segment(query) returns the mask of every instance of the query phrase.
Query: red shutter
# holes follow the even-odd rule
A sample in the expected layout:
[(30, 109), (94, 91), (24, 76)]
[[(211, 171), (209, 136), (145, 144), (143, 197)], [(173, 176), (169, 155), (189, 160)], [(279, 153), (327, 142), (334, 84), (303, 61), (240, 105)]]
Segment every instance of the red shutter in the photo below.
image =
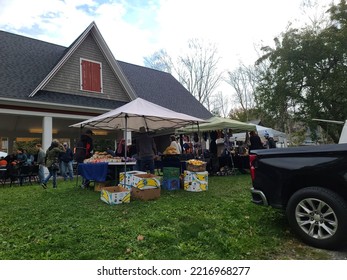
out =
[(82, 89), (85, 90), (90, 91), (101, 92), (101, 71), (100, 64), (91, 62), (90, 61), (82, 60), (81, 64), (82, 68)]
[(91, 76), (92, 84), (91, 82), (92, 91), (101, 92), (101, 80), (100, 65), (97, 63), (92, 63), (91, 66)]

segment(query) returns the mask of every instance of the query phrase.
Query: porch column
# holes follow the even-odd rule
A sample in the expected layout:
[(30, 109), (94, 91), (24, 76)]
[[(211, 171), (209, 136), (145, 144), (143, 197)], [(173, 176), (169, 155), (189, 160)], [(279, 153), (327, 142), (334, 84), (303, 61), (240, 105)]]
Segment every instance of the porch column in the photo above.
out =
[(42, 148), (46, 151), (49, 147), (52, 141), (52, 134), (53, 130), (52, 117), (49, 117), (45, 116), (44, 118), (43, 116), (43, 121), (42, 125), (43, 129), (42, 136)]
[(8, 154), (12, 154), (14, 152), (13, 148), (14, 150), (14, 144), (15, 138), (11, 136), (12, 137), (8, 137), (8, 151), (7, 149)]

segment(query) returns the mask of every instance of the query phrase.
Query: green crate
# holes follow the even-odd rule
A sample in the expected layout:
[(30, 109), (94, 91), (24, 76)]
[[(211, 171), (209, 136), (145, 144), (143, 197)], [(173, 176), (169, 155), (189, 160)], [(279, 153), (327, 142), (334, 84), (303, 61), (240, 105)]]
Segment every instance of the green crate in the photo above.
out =
[(163, 178), (166, 179), (172, 179), (179, 178), (180, 174), (180, 168), (174, 167), (163, 167)]

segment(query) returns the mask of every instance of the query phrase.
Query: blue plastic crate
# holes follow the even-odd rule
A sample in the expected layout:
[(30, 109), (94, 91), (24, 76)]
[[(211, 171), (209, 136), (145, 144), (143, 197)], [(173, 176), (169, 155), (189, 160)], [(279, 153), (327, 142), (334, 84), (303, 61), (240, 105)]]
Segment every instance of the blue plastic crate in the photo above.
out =
[(169, 190), (179, 190), (180, 188), (180, 180), (179, 178), (175, 178), (169, 179), (164, 178), (162, 182), (162, 189)]

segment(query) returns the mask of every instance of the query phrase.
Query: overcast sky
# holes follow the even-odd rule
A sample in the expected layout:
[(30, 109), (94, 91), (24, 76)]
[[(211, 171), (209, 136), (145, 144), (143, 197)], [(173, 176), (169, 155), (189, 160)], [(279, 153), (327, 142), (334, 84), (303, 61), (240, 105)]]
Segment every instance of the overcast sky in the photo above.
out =
[[(298, 23), (298, 21), (307, 20), (307, 16), (303, 14), (300, 8), (304, 0), (153, 0), (9, 0), (0, 0), (0, 29), (54, 43), (68, 47), (94, 20), (106, 42), (117, 60), (143, 65), (143, 57), (148, 56), (160, 49), (166, 49), (169, 54), (173, 56), (184, 51), (188, 39), (197, 38), (216, 44), (221, 60), (221, 68), (229, 70), (236, 68), (241, 61), (247, 64), (253, 63), (257, 57), (255, 46), (259, 48), (260, 44), (271, 45), (274, 37), (286, 30), (289, 21)], [(324, 6), (333, 0), (319, 0), (320, 5)]]

